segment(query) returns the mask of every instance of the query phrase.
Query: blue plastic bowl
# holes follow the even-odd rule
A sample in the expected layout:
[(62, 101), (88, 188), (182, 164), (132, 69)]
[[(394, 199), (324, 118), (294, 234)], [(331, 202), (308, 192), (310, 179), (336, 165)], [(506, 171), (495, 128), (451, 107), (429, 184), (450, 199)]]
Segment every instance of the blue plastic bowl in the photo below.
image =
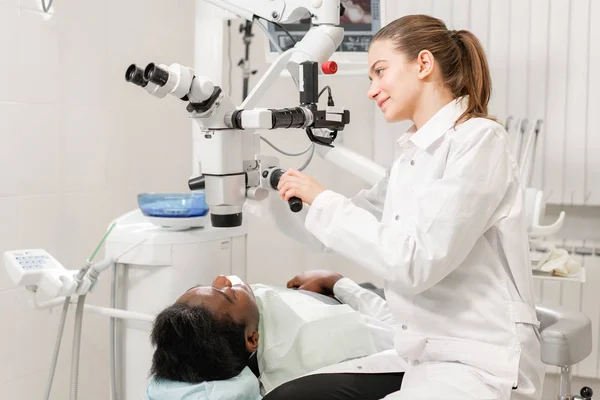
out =
[(205, 195), (203, 191), (195, 191), (188, 193), (143, 193), (138, 195), (138, 204), (143, 214), (147, 216), (167, 218), (182, 218), (201, 217), (206, 215), (209, 210), (208, 206), (205, 201)]

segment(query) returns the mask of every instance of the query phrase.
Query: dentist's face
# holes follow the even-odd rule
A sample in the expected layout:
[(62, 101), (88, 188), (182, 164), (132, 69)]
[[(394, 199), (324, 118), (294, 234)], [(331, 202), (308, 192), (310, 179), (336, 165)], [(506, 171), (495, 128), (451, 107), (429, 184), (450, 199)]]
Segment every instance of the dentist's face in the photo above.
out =
[(244, 322), (253, 328), (257, 328), (258, 322), (258, 309), (254, 295), (250, 287), (244, 282), (233, 284), (227, 277), (220, 275), (213, 282), (211, 286), (197, 286), (190, 289), (183, 294), (176, 302), (179, 303), (185, 303), (192, 306), (197, 305), (202, 305), (207, 307), (212, 311), (218, 314), (227, 314), (236, 322)]
[(367, 96), (376, 102), (383, 113), (387, 122), (397, 122), (405, 120), (409, 120), (413, 117), (418, 97), (421, 90), (421, 81), (418, 77), (419, 68), (416, 62), (407, 60), (403, 54), (396, 50), (392, 41), (388, 39), (381, 39), (371, 43), (368, 54), (369, 76), (372, 82)]

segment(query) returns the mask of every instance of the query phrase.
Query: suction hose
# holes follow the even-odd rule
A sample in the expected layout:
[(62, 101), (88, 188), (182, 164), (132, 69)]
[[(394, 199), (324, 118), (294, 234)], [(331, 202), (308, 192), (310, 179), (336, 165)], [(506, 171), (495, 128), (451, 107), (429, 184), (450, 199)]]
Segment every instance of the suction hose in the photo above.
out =
[(75, 317), (72, 354), (71, 371), (71, 381), (70, 400), (77, 400), (78, 384), (79, 362), (81, 338), (83, 316), (84, 306), (86, 295), (81, 295), (78, 299)]
[(58, 329), (50, 370), (47, 382), (45, 391), (44, 400), (49, 400), (55, 372), (59, 354), (60, 350), (61, 342), (63, 334), (70, 301), (70, 297), (67, 297), (64, 302)]

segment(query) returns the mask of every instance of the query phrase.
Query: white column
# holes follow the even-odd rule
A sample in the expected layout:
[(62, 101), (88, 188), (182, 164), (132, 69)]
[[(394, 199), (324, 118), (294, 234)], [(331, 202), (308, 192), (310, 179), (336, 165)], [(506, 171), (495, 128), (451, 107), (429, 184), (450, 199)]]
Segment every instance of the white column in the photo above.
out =
[[(225, 19), (235, 17), (231, 14), (227, 13), (223, 10), (202, 0), (196, 0), (195, 15), (195, 27), (194, 68), (196, 76), (205, 76), (211, 79), (215, 85), (223, 88), (223, 77), (224, 59), (223, 55), (226, 50), (223, 46), (225, 44), (224, 35), (224, 29)], [(201, 167), (198, 162), (202, 158), (202, 134), (197, 124), (192, 122), (192, 127), (193, 139), (192, 176), (199, 176), (201, 173)]]
[(222, 47), (225, 43), (224, 36), (225, 34), (224, 29), (225, 19), (230, 18), (234, 18), (235, 16), (203, 0), (196, 0), (195, 25), (195, 44), (194, 67), (196, 74), (206, 76), (212, 80), (218, 86), (222, 86), (223, 70), (223, 55), (226, 50)]

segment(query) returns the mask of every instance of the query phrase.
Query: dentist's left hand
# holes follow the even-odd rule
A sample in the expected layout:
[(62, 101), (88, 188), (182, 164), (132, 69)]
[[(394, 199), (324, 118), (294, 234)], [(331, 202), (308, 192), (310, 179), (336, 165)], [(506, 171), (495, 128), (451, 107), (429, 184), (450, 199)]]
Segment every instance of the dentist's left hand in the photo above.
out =
[(311, 205), (315, 198), (326, 189), (313, 178), (306, 174), (294, 169), (289, 169), (281, 177), (277, 188), (279, 191), (282, 198), (287, 201), (292, 197), (298, 197), (306, 204)]

